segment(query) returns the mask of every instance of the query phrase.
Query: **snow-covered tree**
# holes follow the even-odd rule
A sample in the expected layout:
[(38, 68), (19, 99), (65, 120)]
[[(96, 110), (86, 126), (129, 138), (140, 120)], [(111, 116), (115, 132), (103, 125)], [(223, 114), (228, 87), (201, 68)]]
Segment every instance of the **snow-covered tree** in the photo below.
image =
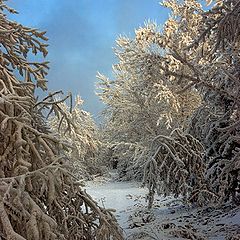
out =
[[(39, 62), (29, 61), (28, 57), (31, 53), (47, 55), (45, 32), (23, 26), (19, 23), (10, 21), (6, 16), (6, 12), (15, 13), (13, 9), (8, 8), (4, 1), (0, 0), (0, 139), (0, 239), (15, 240), (89, 239), (113, 239), (122, 239), (115, 219), (108, 210), (101, 209), (81, 187), (68, 170), (68, 159), (63, 150), (67, 145), (49, 131), (41, 112), (45, 106), (50, 106), (61, 115), (61, 107), (58, 103), (65, 100), (51, 101), (53, 94), (47, 97), (42, 102), (37, 103), (34, 93), (36, 86), (46, 90), (46, 76), (48, 67), (47, 62)], [(68, 125), (72, 129), (71, 118)]]
[[(142, 28), (136, 30), (134, 40), (123, 36), (118, 39), (115, 52), (120, 62), (113, 67), (115, 78), (113, 82), (102, 75), (98, 75), (102, 82), (102, 92), (98, 95), (107, 106), (105, 113), (107, 117), (106, 126), (107, 138), (113, 154), (117, 155), (126, 172), (135, 167), (140, 173), (146, 163), (145, 182), (155, 190), (162, 189), (164, 194), (173, 193), (187, 195), (193, 200), (202, 202), (204, 191), (206, 200), (217, 200), (221, 202), (231, 197), (239, 203), (239, 184), (240, 179), (239, 166), (239, 89), (239, 17), (240, 5), (237, 0), (214, 1), (209, 9), (205, 11), (199, 1), (193, 0), (168, 0), (163, 2), (163, 6), (168, 7), (172, 14), (160, 31), (155, 23), (148, 23)], [(159, 179), (156, 175), (165, 168), (169, 170), (175, 166), (174, 171), (162, 178), (158, 183), (150, 184), (152, 177)], [(180, 168), (176, 165), (180, 155), (184, 161)], [(189, 183), (195, 178), (194, 186), (182, 187)], [(157, 144), (151, 144), (155, 138), (162, 141)], [(201, 166), (201, 173), (199, 176), (195, 169)], [(175, 136), (179, 131), (174, 128), (186, 130)], [(185, 140), (179, 147), (179, 138)], [(170, 179), (175, 183), (168, 183), (166, 179)], [(149, 166), (157, 166), (157, 170)], [(205, 188), (206, 182), (211, 183)], [(179, 171), (184, 174), (179, 177)], [(197, 149), (195, 145), (203, 147)], [(211, 0), (206, 2), (211, 5)]]
[(153, 148), (155, 144), (158, 147), (156, 152), (151, 157), (145, 165), (143, 182), (149, 189), (148, 199), (149, 205), (148, 205), (151, 209), (155, 193), (167, 195), (173, 195), (176, 197), (182, 196), (186, 200), (190, 202), (196, 202), (200, 205), (204, 205), (209, 201), (215, 200), (217, 196), (209, 188), (205, 179), (206, 165), (203, 159), (204, 148), (200, 142), (191, 135), (183, 132), (179, 129), (175, 128), (169, 136), (160, 135), (155, 138), (153, 142)]
[[(120, 172), (127, 176), (141, 178), (143, 171), (143, 167), (151, 153), (150, 149), (151, 141), (160, 134), (169, 134), (174, 127), (184, 127), (186, 120), (193, 110), (198, 106), (200, 99), (196, 91), (188, 90), (181, 95), (177, 94), (179, 87), (174, 79), (163, 74), (162, 65), (167, 64), (162, 62), (162, 55), (168, 58), (168, 66), (176, 69), (178, 60), (175, 61), (172, 57), (168, 57), (167, 53), (162, 50), (156, 43), (160, 35), (158, 27), (155, 23), (148, 22), (143, 28), (136, 30), (135, 38), (121, 37), (117, 40), (117, 46), (115, 53), (120, 62), (112, 67), (115, 78), (112, 82), (105, 76), (98, 74), (100, 80), (99, 87), (101, 91), (99, 95), (102, 101), (106, 104), (106, 108), (104, 112), (106, 119), (104, 130), (109, 147), (112, 151), (113, 157), (119, 159)], [(148, 39), (144, 40), (144, 36)]]
[[(62, 112), (60, 115), (55, 115), (49, 119), (49, 123), (51, 130), (61, 137), (62, 141), (68, 142), (71, 146), (71, 150), (68, 149), (67, 153), (72, 162), (75, 171), (78, 176), (81, 172), (83, 178), (83, 175), (94, 174), (101, 170), (101, 164), (96, 156), (98, 149), (100, 145), (98, 130), (90, 113), (82, 109), (83, 101), (80, 96), (77, 96), (74, 103), (74, 106), (69, 106), (64, 102), (59, 104), (61, 108)], [(69, 127), (68, 121), (70, 121), (72, 126), (69, 130), (68, 125)]]
[[(166, 75), (173, 77), (176, 81), (181, 82), (181, 88), (179, 92), (183, 93), (188, 89), (194, 87), (199, 93), (203, 100), (201, 105), (192, 116), (189, 125), (189, 133), (201, 141), (205, 148), (206, 170), (205, 175), (205, 180), (209, 183), (207, 188), (217, 196), (213, 198), (220, 202), (227, 199), (231, 196), (237, 202), (239, 202), (239, 182), (240, 178), (239, 167), (239, 79), (239, 20), (238, 15), (240, 10), (239, 1), (217, 1), (209, 11), (203, 11), (198, 1), (190, 0), (180, 1), (170, 0), (163, 3), (172, 10), (172, 15), (166, 23), (161, 37), (157, 44), (176, 61), (178, 61), (178, 68), (172, 69), (168, 67), (162, 68)], [(163, 62), (168, 60), (166, 57)]]
[[(208, 168), (206, 176), (213, 189), (218, 195), (220, 201), (232, 198), (236, 203), (240, 203), (240, 146), (240, 118), (239, 109), (240, 105), (239, 101), (240, 95), (239, 73), (240, 61), (239, 55), (240, 31), (239, 25), (240, 21), (238, 16), (240, 11), (240, 5), (239, 1), (217, 1), (210, 10), (203, 13), (202, 20), (199, 24), (200, 33), (196, 39), (188, 47), (188, 51), (198, 51), (202, 48), (205, 48), (201, 60), (206, 62), (199, 62), (193, 65), (194, 69), (199, 69), (198, 81), (194, 84), (198, 84), (206, 103), (198, 109), (193, 118), (193, 123), (189, 131), (197, 130), (197, 137), (204, 143), (208, 160)], [(205, 118), (198, 118), (203, 114)], [(206, 48), (206, 42), (209, 47)], [(202, 128), (198, 129), (201, 124)]]

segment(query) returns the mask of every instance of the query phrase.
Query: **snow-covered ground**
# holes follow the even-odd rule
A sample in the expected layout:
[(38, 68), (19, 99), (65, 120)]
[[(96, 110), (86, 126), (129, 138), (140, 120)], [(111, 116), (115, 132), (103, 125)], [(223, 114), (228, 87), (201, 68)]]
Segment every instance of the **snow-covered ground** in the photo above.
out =
[(120, 225), (123, 229), (127, 236), (128, 232), (129, 223), (128, 221), (129, 217), (137, 207), (142, 207), (146, 205), (145, 198), (147, 192), (147, 188), (141, 188), (139, 183), (135, 182), (118, 182), (111, 178), (98, 178), (94, 181), (87, 182), (86, 186), (86, 190), (101, 207), (110, 208), (116, 210), (115, 215)]
[(154, 239), (158, 240), (177, 239), (194, 239), (198, 240), (207, 239), (213, 240), (234, 239), (240, 239), (240, 209), (229, 205), (225, 205), (220, 209), (213, 206), (207, 206), (203, 208), (191, 208), (184, 205), (180, 201), (170, 197), (159, 197), (155, 200), (153, 209), (147, 210), (146, 195), (148, 191), (146, 188), (141, 188), (139, 183), (135, 182), (118, 182), (114, 180), (115, 173), (112, 173), (110, 178), (97, 178), (93, 181), (87, 182), (85, 189), (101, 207), (116, 209), (115, 215), (125, 234), (125, 239), (132, 240), (142, 239), (146, 240)]

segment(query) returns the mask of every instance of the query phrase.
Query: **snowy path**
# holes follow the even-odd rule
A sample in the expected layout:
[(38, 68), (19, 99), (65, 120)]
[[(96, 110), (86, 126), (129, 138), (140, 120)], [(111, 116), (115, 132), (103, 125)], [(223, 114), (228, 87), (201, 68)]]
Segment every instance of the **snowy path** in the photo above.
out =
[(128, 219), (130, 215), (135, 209), (140, 207), (144, 208), (146, 204), (145, 197), (148, 191), (146, 188), (141, 188), (139, 183), (133, 182), (112, 182), (114, 181), (102, 182), (97, 182), (88, 182), (86, 187), (86, 191), (92, 196), (94, 200), (98, 202), (99, 206), (107, 208), (116, 209), (115, 215), (120, 225), (123, 229), (126, 235), (128, 234)]
[(153, 209), (149, 212), (146, 208), (147, 203), (145, 201), (148, 190), (145, 188), (141, 188), (139, 183), (133, 182), (118, 182), (113, 180), (113, 178), (102, 178), (100, 177), (93, 181), (87, 182), (85, 189), (101, 207), (116, 209), (115, 215), (125, 234), (125, 238), (128, 240), (149, 240), (153, 239), (158, 240), (174, 239), (217, 240), (232, 239), (228, 236), (240, 234), (240, 213), (239, 208), (234, 208), (229, 205), (227, 205), (221, 209), (216, 209), (212, 207), (199, 208), (191, 209), (185, 206), (179, 201), (170, 197), (164, 198), (159, 198), (155, 200)]

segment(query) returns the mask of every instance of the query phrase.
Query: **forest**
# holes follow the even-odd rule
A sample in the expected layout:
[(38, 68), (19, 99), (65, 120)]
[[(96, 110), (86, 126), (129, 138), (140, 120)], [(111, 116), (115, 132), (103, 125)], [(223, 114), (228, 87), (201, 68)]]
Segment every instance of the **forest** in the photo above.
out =
[[(184, 239), (200, 240), (209, 239), (222, 239), (235, 240), (240, 239), (240, 42), (240, 0), (230, 0), (201, 1), (193, 0), (166, 0), (160, 3), (172, 12), (163, 26), (159, 26), (156, 22), (148, 21), (136, 30), (133, 37), (121, 36), (117, 40), (113, 50), (118, 62), (112, 66), (112, 79), (101, 73), (101, 69), (96, 69), (98, 82), (96, 90), (100, 100), (104, 103), (101, 124), (95, 122), (91, 114), (84, 110), (82, 98), (62, 91), (48, 92), (47, 75), (49, 70), (47, 33), (43, 30), (31, 28), (9, 19), (9, 15), (16, 14), (16, 10), (9, 7), (6, 0), (0, 0), (0, 240), (61, 240)], [(137, 213), (133, 213), (130, 217), (131, 221), (141, 218), (141, 224), (131, 223), (135, 232), (129, 235), (118, 219), (115, 209), (100, 203), (86, 187), (87, 182), (93, 182), (110, 175), (114, 171), (115, 177), (111, 181), (119, 183), (139, 183), (146, 191), (145, 202)], [(171, 212), (175, 214), (181, 207), (199, 219), (198, 229), (191, 228), (192, 220), (178, 224), (174, 222), (161, 222), (161, 204), (168, 200)], [(217, 230), (212, 234), (201, 230), (202, 224)], [(222, 223), (214, 224), (217, 218), (225, 218), (233, 224)], [(41, 88), (45, 97), (39, 99), (35, 93)], [(152, 230), (154, 221), (158, 230)], [(182, 202), (173, 208), (176, 201)], [(146, 233), (146, 228), (155, 235)], [(210, 216), (212, 212), (212, 219), (206, 220)]]

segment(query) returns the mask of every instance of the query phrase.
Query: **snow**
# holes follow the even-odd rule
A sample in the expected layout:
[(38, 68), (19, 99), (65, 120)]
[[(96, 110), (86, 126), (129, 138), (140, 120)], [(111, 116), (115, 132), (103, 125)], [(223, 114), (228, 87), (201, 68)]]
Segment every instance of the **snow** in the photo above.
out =
[(99, 180), (95, 181), (91, 181), (87, 182), (85, 189), (99, 205), (99, 206), (112, 209), (116, 209), (115, 215), (121, 227), (123, 228), (124, 232), (127, 232), (128, 224), (128, 219), (130, 215), (137, 206), (144, 206), (145, 202), (145, 197), (148, 191), (146, 188), (141, 188), (140, 183), (134, 182), (118, 182), (111, 180), (107, 179)]
[(209, 206), (201, 208), (194, 208), (183, 204), (180, 199), (175, 199), (172, 197), (157, 197), (151, 210), (147, 210), (146, 196), (148, 189), (139, 187), (141, 184), (137, 182), (118, 182), (114, 179), (117, 173), (112, 172), (110, 177), (103, 177), (97, 178), (93, 181), (87, 182), (85, 189), (101, 207), (116, 209), (115, 215), (125, 234), (125, 239), (131, 240), (170, 239), (203, 239), (216, 240), (229, 239), (233, 235), (240, 234), (240, 213), (239, 208), (227, 204), (221, 207)]

